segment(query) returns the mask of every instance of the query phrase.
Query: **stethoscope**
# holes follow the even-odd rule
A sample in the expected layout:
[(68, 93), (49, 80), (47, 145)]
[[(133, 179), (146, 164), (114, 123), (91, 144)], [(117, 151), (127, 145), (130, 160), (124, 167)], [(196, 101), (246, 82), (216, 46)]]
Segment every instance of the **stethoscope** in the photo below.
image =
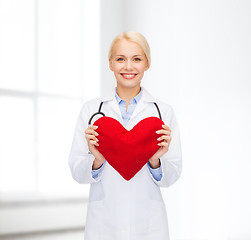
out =
[[(101, 102), (99, 107), (98, 112), (94, 113), (90, 118), (88, 123), (89, 127), (91, 124), (91, 120), (92, 122), (93, 117), (99, 114), (103, 115), (104, 116), (106, 115), (102, 112), (101, 111), (101, 107), (102, 109), (103, 102)], [(161, 114), (158, 106), (157, 103), (153, 102), (155, 105), (157, 109), (158, 113), (160, 119), (162, 120)]]

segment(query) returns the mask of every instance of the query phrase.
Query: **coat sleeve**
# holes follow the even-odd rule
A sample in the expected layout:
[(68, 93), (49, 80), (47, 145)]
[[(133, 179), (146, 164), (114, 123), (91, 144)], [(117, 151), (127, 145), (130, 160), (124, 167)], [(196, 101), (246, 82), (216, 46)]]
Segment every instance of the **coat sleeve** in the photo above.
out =
[(172, 138), (170, 143), (168, 152), (163, 155), (160, 159), (162, 172), (162, 176), (161, 180), (158, 181), (150, 174), (153, 180), (158, 186), (163, 187), (168, 187), (177, 181), (177, 180), (180, 176), (182, 171), (182, 156), (181, 149), (180, 136), (179, 127), (173, 110), (171, 107), (171, 110), (167, 113), (170, 117), (165, 117), (164, 120), (165, 124), (171, 129), (171, 136)]
[(92, 171), (92, 166), (95, 158), (89, 151), (88, 145), (87, 141), (85, 137), (85, 131), (88, 127), (89, 113), (88, 108), (86, 103), (85, 103), (82, 108), (78, 117), (72, 144), (68, 160), (68, 162), (73, 179), (77, 181), (78, 183), (85, 184), (97, 182), (99, 181), (102, 175), (102, 171), (97, 177), (93, 178)]

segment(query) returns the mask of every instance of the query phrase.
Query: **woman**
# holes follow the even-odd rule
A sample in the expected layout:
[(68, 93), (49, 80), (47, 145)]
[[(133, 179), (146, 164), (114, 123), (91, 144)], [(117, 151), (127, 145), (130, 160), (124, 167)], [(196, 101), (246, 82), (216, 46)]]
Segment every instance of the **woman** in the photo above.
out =
[[(170, 105), (164, 103), (152, 97), (141, 84), (144, 72), (149, 69), (151, 61), (149, 45), (144, 37), (136, 32), (124, 32), (117, 36), (112, 43), (109, 52), (109, 65), (117, 81), (117, 87), (101, 98), (92, 100), (84, 104), (79, 115), (69, 159), (69, 164), (73, 178), (81, 184), (91, 183), (85, 231), (85, 240), (121, 240), (125, 239), (136, 240), (169, 240), (169, 235), (165, 205), (162, 198), (160, 187), (168, 187), (178, 179), (181, 173), (181, 151), (178, 126), (173, 110)], [(139, 121), (152, 116), (159, 117), (155, 102), (158, 107), (165, 125), (157, 131), (159, 148), (134, 177), (127, 181), (107, 162), (105, 158), (98, 150), (99, 143), (98, 127), (93, 125), (88, 126), (89, 119), (98, 109), (102, 101), (102, 111), (105, 115), (113, 118), (120, 122), (127, 130), (131, 130)], [(103, 116), (96, 114), (91, 123)]]

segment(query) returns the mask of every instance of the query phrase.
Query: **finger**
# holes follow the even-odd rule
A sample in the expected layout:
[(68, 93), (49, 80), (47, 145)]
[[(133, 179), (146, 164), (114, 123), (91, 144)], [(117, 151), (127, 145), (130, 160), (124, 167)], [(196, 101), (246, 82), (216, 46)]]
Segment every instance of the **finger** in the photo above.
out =
[(89, 140), (94, 140), (98, 142), (99, 140), (93, 135), (88, 135), (90, 134), (86, 135), (86, 139)]
[(95, 130), (91, 129), (87, 129), (85, 132), (85, 134), (91, 134), (97, 136), (99, 135)]
[(171, 129), (166, 125), (162, 125), (163, 128), (169, 131), (171, 131)]
[(90, 134), (93, 130), (89, 128), (88, 127), (85, 131), (85, 134)]
[(158, 134), (171, 135), (171, 131), (167, 130), (164, 130), (162, 129), (155, 132)]
[(86, 134), (86, 136), (85, 136), (87, 140), (94, 140), (95, 136), (91, 134)]
[(98, 127), (99, 126), (93, 125), (92, 124), (89, 128), (96, 130)]
[(95, 130), (89, 127), (89, 129), (88, 127), (85, 131), (85, 133), (90, 133), (94, 131), (95, 131)]
[(167, 147), (168, 149), (169, 143), (164, 141), (163, 142), (156, 144), (163, 147)]
[(90, 140), (90, 144), (94, 145), (99, 146), (99, 145), (96, 141), (92, 140)]
[(95, 125), (92, 125), (90, 126), (85, 130), (88, 132), (91, 130), (95, 130), (99, 127)]
[(165, 135), (163, 135), (156, 140), (160, 141), (165, 140), (167, 141), (171, 141), (171, 136)]

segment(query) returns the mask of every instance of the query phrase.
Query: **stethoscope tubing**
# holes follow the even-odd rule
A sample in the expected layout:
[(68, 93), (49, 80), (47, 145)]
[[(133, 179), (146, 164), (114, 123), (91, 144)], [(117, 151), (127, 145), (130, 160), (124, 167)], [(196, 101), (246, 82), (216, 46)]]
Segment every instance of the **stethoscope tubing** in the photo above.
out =
[[(102, 112), (101, 111), (101, 107), (102, 109), (103, 102), (101, 102), (99, 107), (98, 112), (94, 113), (90, 118), (88, 122), (89, 127), (91, 124), (91, 122), (94, 117), (95, 116), (99, 114), (103, 115), (104, 116), (106, 115)], [(158, 113), (160, 119), (162, 120), (162, 117), (158, 106), (157, 103), (154, 102), (155, 105), (157, 109)]]

